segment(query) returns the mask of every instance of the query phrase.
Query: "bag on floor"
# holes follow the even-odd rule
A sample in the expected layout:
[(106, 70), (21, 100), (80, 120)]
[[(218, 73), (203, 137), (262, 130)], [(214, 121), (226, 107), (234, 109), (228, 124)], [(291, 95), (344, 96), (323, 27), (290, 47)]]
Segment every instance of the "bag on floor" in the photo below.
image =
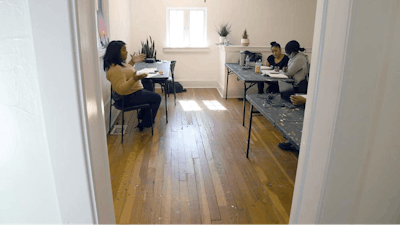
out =
[[(174, 82), (175, 86), (175, 92), (177, 93), (186, 92), (187, 90), (183, 88), (183, 86), (178, 82)], [(172, 94), (174, 93), (173, 88), (173, 82), (168, 82), (168, 89), (167, 94), (170, 93), (168, 94)]]

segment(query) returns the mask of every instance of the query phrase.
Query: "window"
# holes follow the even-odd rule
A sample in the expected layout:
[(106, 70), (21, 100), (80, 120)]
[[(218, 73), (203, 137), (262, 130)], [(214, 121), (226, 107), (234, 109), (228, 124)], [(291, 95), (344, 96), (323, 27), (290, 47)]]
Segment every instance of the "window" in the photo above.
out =
[(167, 47), (207, 47), (207, 9), (203, 7), (199, 8), (167, 8)]

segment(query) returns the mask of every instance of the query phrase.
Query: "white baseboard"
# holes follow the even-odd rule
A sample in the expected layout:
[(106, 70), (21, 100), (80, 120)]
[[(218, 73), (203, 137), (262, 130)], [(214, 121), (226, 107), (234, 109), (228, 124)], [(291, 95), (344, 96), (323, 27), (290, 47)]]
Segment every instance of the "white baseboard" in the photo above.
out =
[(185, 88), (218, 88), (218, 84), (217, 81), (203, 80), (176, 80), (176, 82), (179, 82)]

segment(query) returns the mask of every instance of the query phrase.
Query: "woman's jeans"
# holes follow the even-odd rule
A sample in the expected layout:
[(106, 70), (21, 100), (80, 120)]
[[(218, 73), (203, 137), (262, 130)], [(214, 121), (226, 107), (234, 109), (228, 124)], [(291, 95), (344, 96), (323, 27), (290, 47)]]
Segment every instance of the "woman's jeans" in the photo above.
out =
[(303, 93), (307, 94), (308, 84), (307, 80), (305, 79), (301, 81), (297, 87), (294, 87), (295, 92), (298, 93)]
[(146, 127), (150, 127), (152, 123), (153, 123), (160, 105), (161, 100), (161, 96), (159, 94), (144, 89), (135, 92), (124, 97), (124, 104), (125, 106), (129, 106), (145, 104), (150, 104), (152, 111), (153, 116), (151, 119), (151, 115), (149, 110), (147, 109), (142, 109), (139, 115), (143, 115), (142, 121), (142, 125)]

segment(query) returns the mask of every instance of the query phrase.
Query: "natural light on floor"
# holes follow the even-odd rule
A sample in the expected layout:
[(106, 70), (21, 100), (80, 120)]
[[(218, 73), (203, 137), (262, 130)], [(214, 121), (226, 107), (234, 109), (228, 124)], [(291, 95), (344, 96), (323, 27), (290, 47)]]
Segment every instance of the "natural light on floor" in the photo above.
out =
[(203, 100), (203, 103), (209, 108), (207, 109), (214, 110), (226, 110), (226, 108), (221, 105), (218, 101), (214, 100), (211, 101), (207, 100)]
[(198, 104), (194, 101), (193, 100), (191, 101), (179, 101), (185, 112), (186, 111), (197, 111), (202, 110)]

